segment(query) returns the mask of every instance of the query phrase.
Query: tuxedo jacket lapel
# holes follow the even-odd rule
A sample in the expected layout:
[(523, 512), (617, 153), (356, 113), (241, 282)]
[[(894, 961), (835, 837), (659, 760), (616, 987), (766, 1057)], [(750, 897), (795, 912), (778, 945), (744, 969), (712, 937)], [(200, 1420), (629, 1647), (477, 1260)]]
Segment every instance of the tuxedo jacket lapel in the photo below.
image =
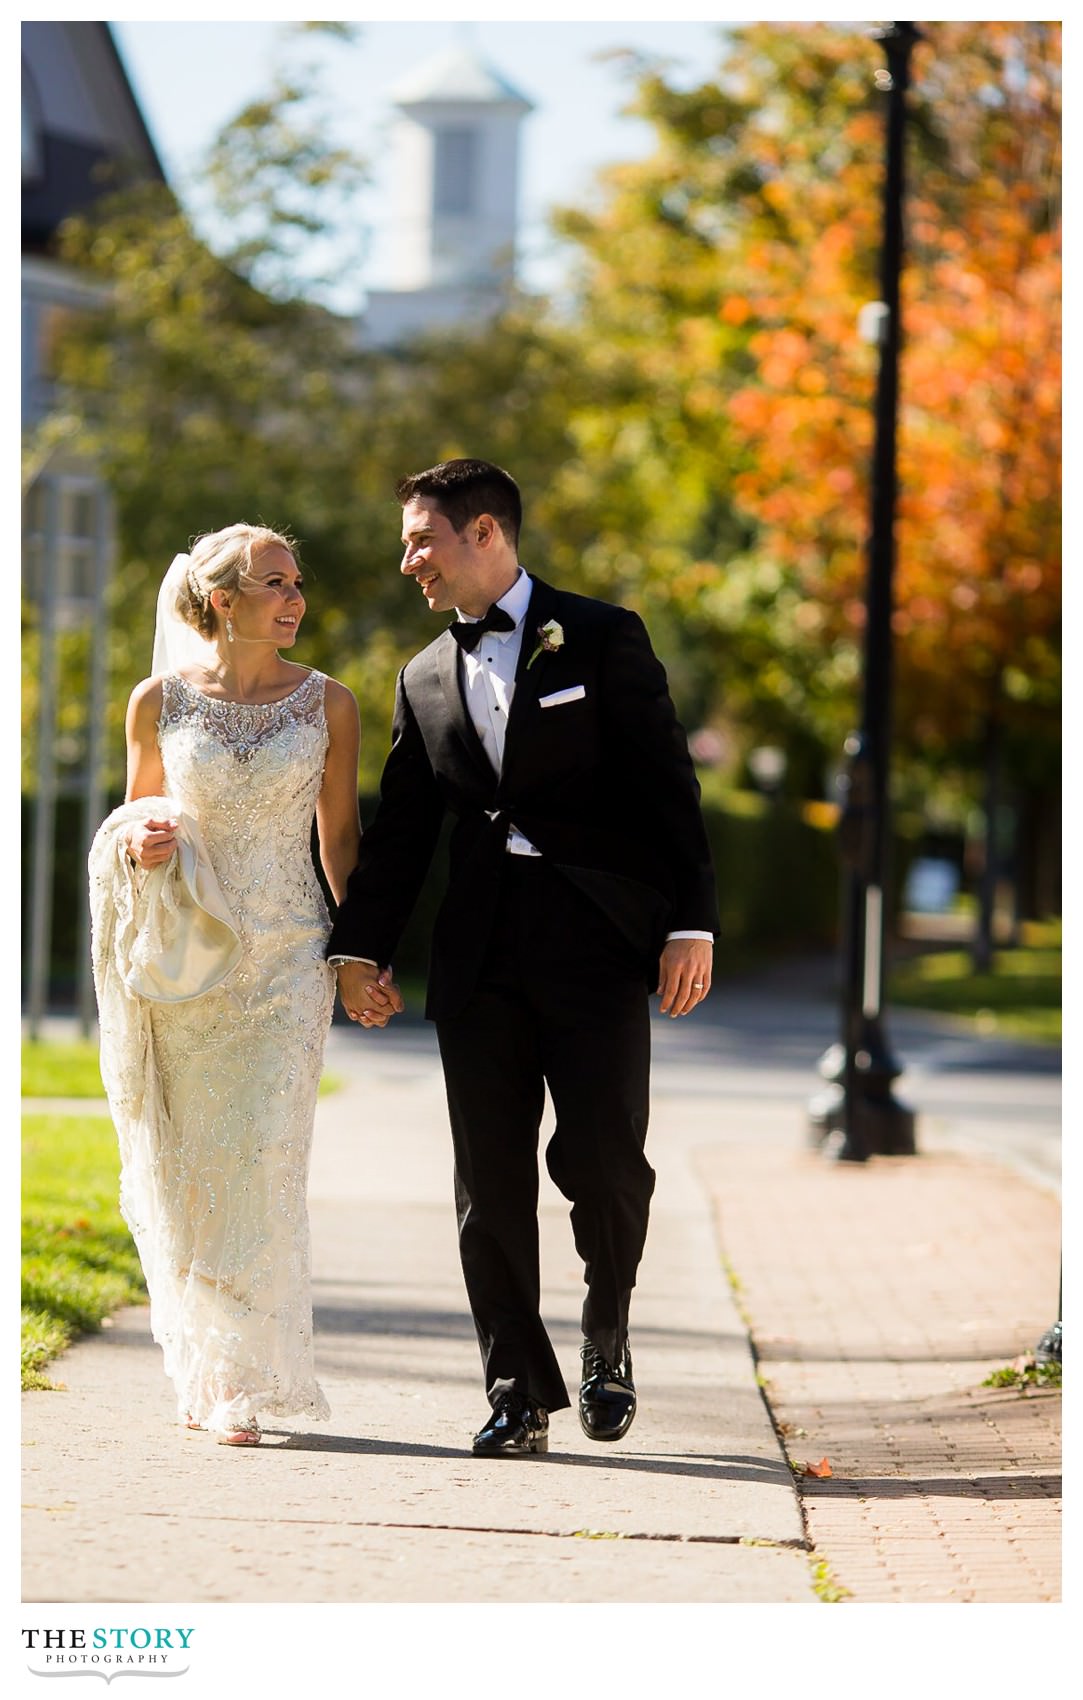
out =
[(449, 634), (440, 641), (437, 653), (437, 668), (448, 721), (462, 746), (469, 768), (475, 779), (483, 782), (486, 793), (492, 792), (497, 776), (466, 709), (461, 688), (458, 645)]
[(554, 614), (558, 594), (550, 586), (535, 578), (530, 602), (525, 619), (521, 646), (516, 670), (515, 691), (508, 719), (503, 758), (501, 780), (506, 781), (521, 743), (523, 730), (537, 711), (537, 704), (549, 654), (544, 650), (531, 662), (531, 657), (539, 645), (538, 630)]
[[(430, 653), (438, 685), (437, 696), (446, 725), (451, 729), (455, 749), (461, 752), (462, 763), (458, 778), (464, 789), (487, 807), (492, 806), (498, 778), (465, 706), (458, 646), (449, 633), (437, 640)], [(531, 664), (531, 657), (538, 646), (538, 628), (556, 613), (559, 593), (542, 581), (534, 579), (530, 604), (527, 610), (516, 672), (515, 689), (507, 724), (500, 780), (505, 781), (516, 758), (523, 732), (535, 715), (550, 655), (543, 650)]]

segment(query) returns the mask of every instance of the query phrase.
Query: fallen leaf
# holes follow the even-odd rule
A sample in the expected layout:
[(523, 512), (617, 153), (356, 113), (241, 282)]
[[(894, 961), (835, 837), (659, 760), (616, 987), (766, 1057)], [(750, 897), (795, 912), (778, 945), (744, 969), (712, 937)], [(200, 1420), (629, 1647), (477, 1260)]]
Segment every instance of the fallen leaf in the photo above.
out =
[(802, 1467), (801, 1474), (807, 1476), (821, 1479), (831, 1477), (833, 1473), (829, 1461), (826, 1456), (816, 1464), (807, 1463)]

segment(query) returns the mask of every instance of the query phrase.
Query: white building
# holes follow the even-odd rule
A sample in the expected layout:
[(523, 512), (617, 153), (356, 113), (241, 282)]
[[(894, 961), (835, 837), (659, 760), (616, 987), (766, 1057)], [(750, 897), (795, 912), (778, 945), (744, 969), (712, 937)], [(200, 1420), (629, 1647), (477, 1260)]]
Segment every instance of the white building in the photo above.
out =
[[(54, 865), (77, 844), (82, 868), (93, 831), (105, 812), (103, 748), (107, 653), (107, 594), (114, 552), (112, 500), (96, 466), (61, 444), (24, 468), (22, 535), (24, 596), (36, 640), (37, 720), (31, 839), (23, 848), (28, 866), (26, 991), (30, 1032), (36, 1037), (49, 1001), (74, 1002), (89, 1032), (94, 1005), (89, 962), (89, 921), (83, 874), (76, 883), (77, 903), (62, 902), (54, 916)], [(22, 242), (21, 273), (23, 429), (31, 434), (57, 403), (51, 360), (57, 335), (71, 316), (94, 308), (104, 297), (101, 283), (83, 276), (56, 257), (56, 232), (65, 218), (86, 211), (100, 196), (133, 181), (163, 181), (161, 166), (109, 28), (105, 22), (41, 20), (22, 24)], [(90, 651), (88, 679), (75, 684), (65, 671), (61, 642), (66, 634), (82, 634)], [(59, 702), (82, 707), (79, 725), (58, 719)]]
[(106, 22), (25, 21), (22, 26), (22, 387), (24, 427), (36, 423), (50, 406), (49, 354), (53, 327), (64, 314), (92, 303), (98, 292), (54, 258), (54, 236), (63, 218), (85, 210), (104, 193), (132, 179), (163, 181), (163, 170)]
[(532, 104), (467, 46), (450, 47), (419, 67), (391, 92), (396, 114), (392, 135), (392, 195), (389, 222), (391, 261), (390, 287), (370, 291), (359, 329), (362, 343), (385, 347), (407, 340), (416, 333), (483, 321), (497, 311), (514, 277), (519, 167), (519, 130)]

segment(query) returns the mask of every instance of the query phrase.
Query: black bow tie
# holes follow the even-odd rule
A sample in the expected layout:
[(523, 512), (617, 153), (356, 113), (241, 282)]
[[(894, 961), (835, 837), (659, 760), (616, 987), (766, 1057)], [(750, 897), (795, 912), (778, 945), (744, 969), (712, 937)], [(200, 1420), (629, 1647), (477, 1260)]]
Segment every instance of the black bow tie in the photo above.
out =
[(516, 622), (509, 614), (494, 603), (481, 620), (468, 622), (456, 620), (447, 628), (464, 653), (472, 653), (477, 646), (483, 634), (489, 631), (509, 632), (515, 629)]

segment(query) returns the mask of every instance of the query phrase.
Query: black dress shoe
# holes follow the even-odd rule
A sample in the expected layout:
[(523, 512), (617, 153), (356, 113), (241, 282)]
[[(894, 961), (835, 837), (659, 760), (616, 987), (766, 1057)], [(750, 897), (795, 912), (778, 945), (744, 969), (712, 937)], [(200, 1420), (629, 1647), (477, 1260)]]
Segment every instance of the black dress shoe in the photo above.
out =
[(474, 1438), (472, 1449), (474, 1456), (522, 1456), (548, 1453), (548, 1414), (545, 1408), (531, 1403), (522, 1396), (514, 1393), (505, 1393), (498, 1398), (489, 1421)]
[(589, 1340), (585, 1340), (581, 1351), (583, 1370), (578, 1406), (581, 1426), (589, 1438), (600, 1441), (613, 1441), (622, 1437), (630, 1427), (636, 1412), (636, 1394), (632, 1376), (632, 1363), (627, 1338), (617, 1365), (610, 1365)]

